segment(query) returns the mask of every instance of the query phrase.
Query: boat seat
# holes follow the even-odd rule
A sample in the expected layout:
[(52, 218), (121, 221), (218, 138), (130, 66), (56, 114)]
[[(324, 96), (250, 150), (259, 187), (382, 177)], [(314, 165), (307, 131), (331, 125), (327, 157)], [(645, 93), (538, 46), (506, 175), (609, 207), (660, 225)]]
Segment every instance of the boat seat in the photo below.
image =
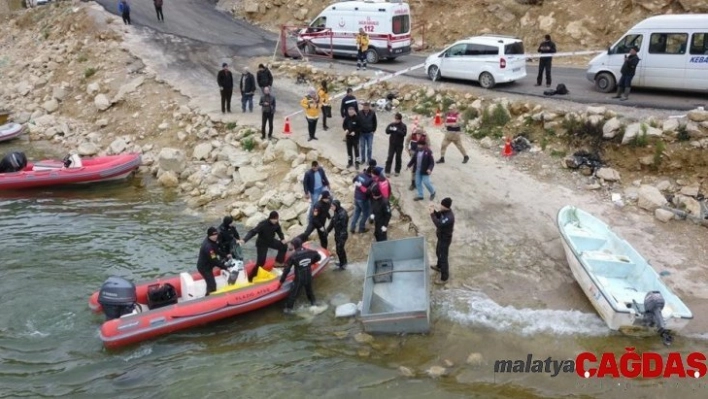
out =
[(180, 286), (182, 295), (180, 300), (185, 301), (201, 298), (205, 296), (206, 290), (206, 282), (203, 280), (199, 280), (195, 281), (190, 274), (186, 272), (182, 272), (180, 275)]
[(601, 276), (596, 276), (599, 282), (603, 285), (605, 292), (610, 294), (618, 304), (622, 305), (623, 304), (628, 308), (632, 307), (634, 301), (643, 305), (647, 292), (637, 290), (633, 287), (624, 279)]
[(607, 242), (607, 240), (603, 238), (594, 236), (569, 234), (569, 238), (575, 247), (578, 252), (595, 251), (603, 247)]
[(37, 163), (33, 165), (32, 170), (33, 171), (59, 170), (63, 168), (63, 164), (56, 162), (52, 162), (50, 163)]

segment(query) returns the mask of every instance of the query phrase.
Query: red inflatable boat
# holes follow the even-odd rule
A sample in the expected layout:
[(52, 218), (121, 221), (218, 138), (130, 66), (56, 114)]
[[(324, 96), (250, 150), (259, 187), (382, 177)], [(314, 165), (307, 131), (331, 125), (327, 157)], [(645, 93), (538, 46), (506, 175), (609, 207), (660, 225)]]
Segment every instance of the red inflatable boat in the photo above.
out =
[(89, 158), (82, 158), (77, 155), (72, 155), (63, 160), (44, 160), (34, 163), (29, 163), (21, 172), (5, 173), (0, 173), (0, 190), (13, 190), (45, 187), (62, 185), (92, 183), (126, 178), (141, 165), (141, 155), (136, 153)]
[[(239, 278), (234, 282), (229, 280), (230, 273), (215, 268), (214, 273), (217, 284), (217, 291), (205, 297), (206, 285), (199, 272), (188, 273), (184, 272), (179, 275), (136, 284), (117, 277), (111, 277), (103, 285), (100, 291), (93, 293), (89, 301), (89, 307), (96, 312), (103, 311), (107, 319), (100, 328), (100, 336), (106, 348), (116, 348), (136, 343), (170, 333), (234, 316), (265, 307), (286, 298), (295, 274), (291, 272), (282, 286), (279, 281), (283, 271), (273, 268), (274, 258), (269, 258), (264, 267), (259, 269), (257, 276), (249, 284), (244, 271), (239, 272)], [(319, 275), (330, 262), (330, 253), (316, 244), (308, 242), (303, 245), (319, 252), (323, 259), (312, 267), (312, 277)], [(244, 266), (246, 272), (256, 266), (252, 260)]]

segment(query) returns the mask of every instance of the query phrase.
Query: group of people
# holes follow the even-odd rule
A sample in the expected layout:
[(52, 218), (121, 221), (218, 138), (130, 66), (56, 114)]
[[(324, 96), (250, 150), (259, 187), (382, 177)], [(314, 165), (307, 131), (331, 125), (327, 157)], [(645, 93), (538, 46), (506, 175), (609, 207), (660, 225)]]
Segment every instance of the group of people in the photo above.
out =
[[(118, 4), (118, 10), (121, 15), (123, 21), (125, 25), (131, 25), (131, 8), (127, 1), (128, 0), (120, 0)], [(153, 3), (158, 21), (164, 22), (164, 16), (162, 8), (163, 6), (163, 0), (153, 0)]]

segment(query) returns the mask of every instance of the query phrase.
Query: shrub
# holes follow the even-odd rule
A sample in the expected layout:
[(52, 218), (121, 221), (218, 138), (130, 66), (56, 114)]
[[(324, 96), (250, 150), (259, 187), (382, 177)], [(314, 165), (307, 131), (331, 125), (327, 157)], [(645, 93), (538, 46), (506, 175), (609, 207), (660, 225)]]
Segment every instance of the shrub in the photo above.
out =
[(255, 140), (251, 137), (249, 137), (241, 141), (242, 145), (242, 146), (246, 151), (250, 152), (255, 148), (256, 144)]
[(665, 143), (662, 141), (658, 141), (656, 144), (653, 157), (653, 162), (651, 166), (651, 170), (658, 171), (662, 161), (663, 154), (666, 148)]
[(92, 67), (88, 67), (90, 68), (86, 68), (84, 72), (84, 76), (85, 78), (89, 78), (95, 74), (96, 73), (96, 69)]
[(226, 129), (230, 130), (234, 130), (237, 126), (237, 124), (233, 122), (230, 122), (226, 124)]
[(686, 141), (690, 140), (690, 136), (688, 133), (686, 125), (680, 125), (678, 128), (677, 133), (677, 137), (679, 141)]

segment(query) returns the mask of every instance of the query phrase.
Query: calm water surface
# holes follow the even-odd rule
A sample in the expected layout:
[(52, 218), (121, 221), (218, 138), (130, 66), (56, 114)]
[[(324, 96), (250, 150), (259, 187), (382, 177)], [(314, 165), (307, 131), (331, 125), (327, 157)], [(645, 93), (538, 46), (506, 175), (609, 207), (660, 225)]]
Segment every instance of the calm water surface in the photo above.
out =
[[(318, 299), (331, 305), (325, 313), (314, 317), (305, 311), (291, 318), (281, 314), (281, 304), (241, 317), (171, 335), (119, 350), (105, 351), (97, 334), (103, 316), (90, 313), (86, 301), (110, 274), (140, 281), (193, 268), (205, 228), (211, 223), (188, 215), (181, 206), (154, 188), (146, 189), (135, 181), (70, 190), (16, 194), (0, 193), (0, 366), (0, 397), (115, 397), (126, 398), (157, 397), (222, 398), (228, 395), (242, 398), (305, 397), (378, 398), (526, 398), (547, 397), (660, 398), (665, 397), (708, 398), (708, 390), (701, 381), (664, 382), (655, 380), (619, 385), (611, 380), (584, 382), (574, 375), (506, 375), (492, 373), (495, 359), (523, 359), (529, 352), (540, 358), (568, 359), (585, 350), (623, 352), (626, 346), (636, 346), (639, 350), (669, 352), (656, 340), (637, 341), (609, 334), (597, 315), (568, 311), (516, 309), (497, 305), (482, 294), (469, 291), (444, 290), (435, 294), (433, 333), (429, 336), (377, 337), (373, 343), (357, 343), (353, 336), (362, 330), (358, 321), (335, 319), (332, 304), (360, 300), (364, 266), (356, 264), (344, 273), (328, 270), (314, 283)], [(703, 339), (679, 338), (673, 350), (689, 351), (706, 348)], [(445, 358), (453, 362), (446, 376), (434, 380), (423, 373), (429, 366), (442, 365)], [(479, 352), (485, 361), (479, 366), (465, 364), (468, 354)], [(416, 372), (416, 378), (401, 377), (398, 367), (405, 366)]]

